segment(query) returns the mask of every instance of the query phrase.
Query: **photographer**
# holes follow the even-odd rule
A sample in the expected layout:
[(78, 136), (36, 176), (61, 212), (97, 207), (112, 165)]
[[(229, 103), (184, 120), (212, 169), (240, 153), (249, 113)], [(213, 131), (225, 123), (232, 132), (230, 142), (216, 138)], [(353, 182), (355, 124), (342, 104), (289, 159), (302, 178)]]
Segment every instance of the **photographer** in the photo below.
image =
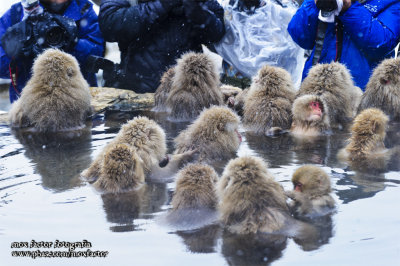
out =
[(10, 103), (19, 98), (20, 93), (31, 75), (31, 68), (35, 57), (45, 49), (51, 47), (60, 49), (75, 56), (80, 64), (81, 70), (85, 78), (91, 86), (97, 86), (95, 74), (87, 72), (82, 68), (86, 61), (88, 56), (92, 54), (100, 56), (103, 55), (104, 47), (104, 42), (98, 24), (98, 19), (89, 0), (24, 0), (13, 5), (0, 19), (0, 36), (1, 40), (0, 53), (0, 78), (11, 78), (10, 92)]
[(335, 61), (345, 64), (350, 71), (357, 86), (364, 90), (373, 69), (382, 59), (394, 56), (394, 50), (400, 38), (400, 0), (361, 0), (357, 1), (345, 0), (305, 0), (292, 19), (288, 27), (288, 31), (295, 42), (305, 49), (313, 50), (305, 65), (303, 72), (303, 80), (314, 63), (328, 63)]
[(123, 74), (118, 76), (117, 80), (106, 80), (106, 86), (110, 86), (133, 90), (140, 93), (149, 92), (154, 92), (160, 83), (160, 78), (163, 72), (176, 63), (176, 59), (186, 52), (191, 51), (202, 52), (201, 43), (206, 45), (221, 39), (224, 34), (223, 10), (216, 0), (171, 0), (167, 1), (157, 0), (139, 1), (113, 0), (103, 0), (100, 8), (99, 19), (100, 27), (106, 41), (118, 43), (121, 54), (121, 60), (120, 69)]

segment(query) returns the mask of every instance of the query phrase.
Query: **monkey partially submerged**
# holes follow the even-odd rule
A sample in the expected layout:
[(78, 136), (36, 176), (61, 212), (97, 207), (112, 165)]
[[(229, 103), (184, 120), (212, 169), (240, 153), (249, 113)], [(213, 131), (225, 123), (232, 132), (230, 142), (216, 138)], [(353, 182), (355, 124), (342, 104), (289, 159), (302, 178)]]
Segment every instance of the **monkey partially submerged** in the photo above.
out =
[[(172, 155), (167, 162), (160, 166), (160, 162), (163, 162), (166, 155), (166, 139), (164, 131), (156, 122), (145, 117), (137, 117), (124, 124), (116, 136), (104, 149), (91, 164), (89, 168), (82, 172), (81, 176), (93, 183), (100, 178), (101, 188), (112, 188), (112, 192), (123, 191), (136, 188), (135, 184), (139, 185), (143, 182), (144, 176), (148, 176), (158, 178), (168, 177), (175, 173), (179, 168), (182, 162), (186, 160), (192, 156), (193, 151), (189, 150), (184, 153)], [(126, 169), (123, 177), (120, 177), (121, 173), (121, 168)], [(121, 182), (120, 178), (124, 178)]]
[(213, 105), (223, 105), (223, 95), (221, 90), (219, 87), (219, 75), (216, 64), (207, 54), (190, 52), (185, 54), (178, 60), (175, 69), (175, 73), (172, 79), (172, 86), (167, 98), (166, 103), (167, 109), (171, 111), (169, 116), (172, 120), (185, 121), (189, 121), (196, 118), (204, 108), (207, 108)]
[[(345, 66), (339, 63), (334, 62), (329, 64), (318, 64), (311, 68), (307, 76), (304, 80), (298, 92), (297, 92), (292, 111), (294, 116), (291, 131), (298, 135), (306, 135), (310, 132), (323, 132), (330, 124), (330, 128), (345, 128), (355, 115), (362, 93), (361, 89), (355, 86), (349, 72)], [(327, 114), (328, 119), (325, 118), (324, 114)], [(304, 98), (305, 94), (309, 98)], [(319, 103), (317, 107), (315, 103)], [(314, 113), (317, 112), (322, 114)]]
[(295, 97), (295, 92), (290, 75), (287, 71), (281, 68), (266, 65), (260, 69), (257, 75), (254, 79), (245, 99), (243, 110), (243, 123), (244, 127), (258, 134), (275, 135), (290, 128), (292, 121), (292, 104)]
[(178, 135), (174, 140), (176, 149), (174, 153), (183, 153), (195, 149), (198, 156), (198, 161), (209, 163), (218, 160), (230, 159), (235, 156), (241, 142), (241, 136), (238, 131), (238, 128), (240, 120), (236, 114), (227, 107), (219, 107), (215, 106), (203, 111), (196, 120)]
[(381, 62), (375, 69), (367, 84), (366, 89), (362, 97), (358, 110), (361, 111), (368, 108), (379, 108), (393, 120), (400, 120), (400, 59), (387, 59)]
[(335, 206), (335, 200), (330, 196), (331, 190), (330, 179), (327, 173), (317, 166), (310, 165), (306, 165), (297, 169), (292, 176), (292, 182), (295, 190), (286, 192), (286, 195), (293, 200), (290, 204), (291, 211), (296, 217), (309, 216), (309, 217), (325, 215), (332, 211)]
[(42, 132), (52, 132), (78, 128), (83, 126), (86, 119), (92, 112), (91, 103), (91, 96), (88, 84), (81, 74), (77, 60), (71, 55), (56, 49), (48, 49), (38, 56), (34, 62), (32, 70), (32, 76), (24, 88), (19, 99), (13, 104), (9, 113), (9, 120), (12, 127), (32, 127)]

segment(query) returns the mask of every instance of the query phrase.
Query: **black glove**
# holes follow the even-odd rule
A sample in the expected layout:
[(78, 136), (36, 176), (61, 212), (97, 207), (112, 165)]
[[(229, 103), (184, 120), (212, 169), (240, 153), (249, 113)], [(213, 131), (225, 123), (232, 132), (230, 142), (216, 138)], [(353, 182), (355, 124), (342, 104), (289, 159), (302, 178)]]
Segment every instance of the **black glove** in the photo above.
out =
[(30, 25), (25, 22), (27, 21), (22, 21), (8, 28), (4, 34), (1, 39), (1, 44), (5, 52), (9, 58), (19, 58), (25, 56), (29, 56), (30, 52), (29, 43), (33, 42), (31, 39), (32, 33), (32, 29)]
[(197, 24), (205, 24), (207, 20), (210, 13), (206, 7), (205, 4), (206, 6), (205, 0), (183, 0), (183, 3), (184, 13), (188, 21)]

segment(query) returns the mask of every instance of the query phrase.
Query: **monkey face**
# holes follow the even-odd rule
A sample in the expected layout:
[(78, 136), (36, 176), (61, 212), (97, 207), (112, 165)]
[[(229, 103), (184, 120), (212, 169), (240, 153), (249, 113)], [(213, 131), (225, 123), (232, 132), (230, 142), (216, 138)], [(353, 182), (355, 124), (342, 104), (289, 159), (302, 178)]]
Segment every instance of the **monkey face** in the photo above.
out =
[(318, 101), (315, 100), (310, 102), (308, 107), (309, 111), (309, 114), (307, 118), (307, 121), (317, 121), (322, 119), (324, 108), (323, 109), (323, 104), (319, 101)]
[(294, 173), (292, 179), (293, 186), (295, 191), (306, 193), (323, 192), (330, 192), (330, 182), (329, 177), (321, 168), (311, 165), (306, 165), (297, 169)]

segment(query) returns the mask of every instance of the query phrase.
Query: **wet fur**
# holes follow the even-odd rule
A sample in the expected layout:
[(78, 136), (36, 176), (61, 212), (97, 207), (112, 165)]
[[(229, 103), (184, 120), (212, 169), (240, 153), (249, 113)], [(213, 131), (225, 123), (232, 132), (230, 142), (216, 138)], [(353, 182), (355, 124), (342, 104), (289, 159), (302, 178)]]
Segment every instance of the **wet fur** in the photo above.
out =
[(91, 96), (88, 84), (81, 74), (77, 60), (71, 55), (55, 49), (48, 49), (38, 56), (34, 62), (32, 72), (32, 77), (27, 83), (23, 90), (20, 98), (13, 104), (9, 114), (9, 120), (12, 127), (33, 127), (38, 130), (44, 132), (50, 132), (66, 130), (83, 126), (86, 119), (92, 112), (90, 104)]
[(345, 66), (336, 62), (328, 64), (318, 64), (311, 68), (307, 76), (302, 83), (300, 88), (296, 95), (296, 98), (306, 94), (316, 95), (320, 97), (326, 104), (329, 117), (330, 126), (333, 128), (345, 127), (352, 119), (355, 116), (357, 108), (362, 96), (362, 91), (354, 85), (351, 75)]
[(375, 69), (366, 87), (365, 93), (363, 94), (358, 111), (360, 112), (365, 109), (370, 108), (379, 108), (393, 120), (400, 120), (400, 59), (386, 59), (379, 65)]
[(175, 69), (176, 73), (172, 79), (172, 87), (170, 92), (166, 101), (167, 108), (170, 108), (170, 118), (174, 120), (185, 121), (189, 121), (196, 118), (204, 108), (207, 108), (213, 105), (223, 105), (223, 96), (219, 86), (219, 74), (214, 61), (205, 54), (189, 52), (185, 54), (179, 59), (177, 61), (177, 65)]
[(266, 164), (260, 159), (256, 157), (247, 156), (238, 158), (230, 161), (226, 167), (221, 178), (218, 183), (217, 191), (220, 201), (218, 207), (222, 224), (232, 233), (247, 234), (261, 232), (271, 233), (282, 230), (286, 225), (289, 215), (289, 211), (283, 189), (279, 183), (275, 181), (272, 175), (268, 172)]
[(281, 68), (269, 66), (264, 66), (259, 71), (256, 78), (254, 78), (251, 86), (244, 103), (243, 122), (244, 126), (249, 130), (253, 131), (257, 134), (262, 134), (273, 135), (282, 131), (290, 128), (292, 120), (292, 104), (295, 97), (295, 92), (290, 75), (287, 71)]
[(290, 205), (291, 212), (293, 212), (295, 216), (323, 215), (327, 214), (328, 209), (334, 209), (335, 203), (334, 199), (330, 196), (331, 190), (330, 179), (327, 173), (319, 167), (311, 165), (306, 165), (297, 169), (292, 176), (292, 184), (301, 183), (302, 185), (302, 192), (293, 190), (286, 193), (293, 200)]
[(219, 107), (215, 106), (203, 111), (196, 120), (178, 135), (175, 139), (175, 153), (181, 153), (190, 150), (197, 150), (198, 158), (198, 162), (211, 162), (215, 160), (220, 160), (229, 159), (236, 155), (237, 150), (239, 149), (240, 142), (236, 131), (240, 121), (239, 117), (227, 107)]
[(161, 78), (160, 84), (159, 86), (155, 92), (154, 96), (155, 100), (155, 106), (152, 111), (161, 112), (169, 112), (169, 111), (166, 105), (166, 101), (168, 97), (170, 90), (171, 90), (173, 78), (175, 74), (175, 69), (176, 68), (172, 67), (165, 72)]

